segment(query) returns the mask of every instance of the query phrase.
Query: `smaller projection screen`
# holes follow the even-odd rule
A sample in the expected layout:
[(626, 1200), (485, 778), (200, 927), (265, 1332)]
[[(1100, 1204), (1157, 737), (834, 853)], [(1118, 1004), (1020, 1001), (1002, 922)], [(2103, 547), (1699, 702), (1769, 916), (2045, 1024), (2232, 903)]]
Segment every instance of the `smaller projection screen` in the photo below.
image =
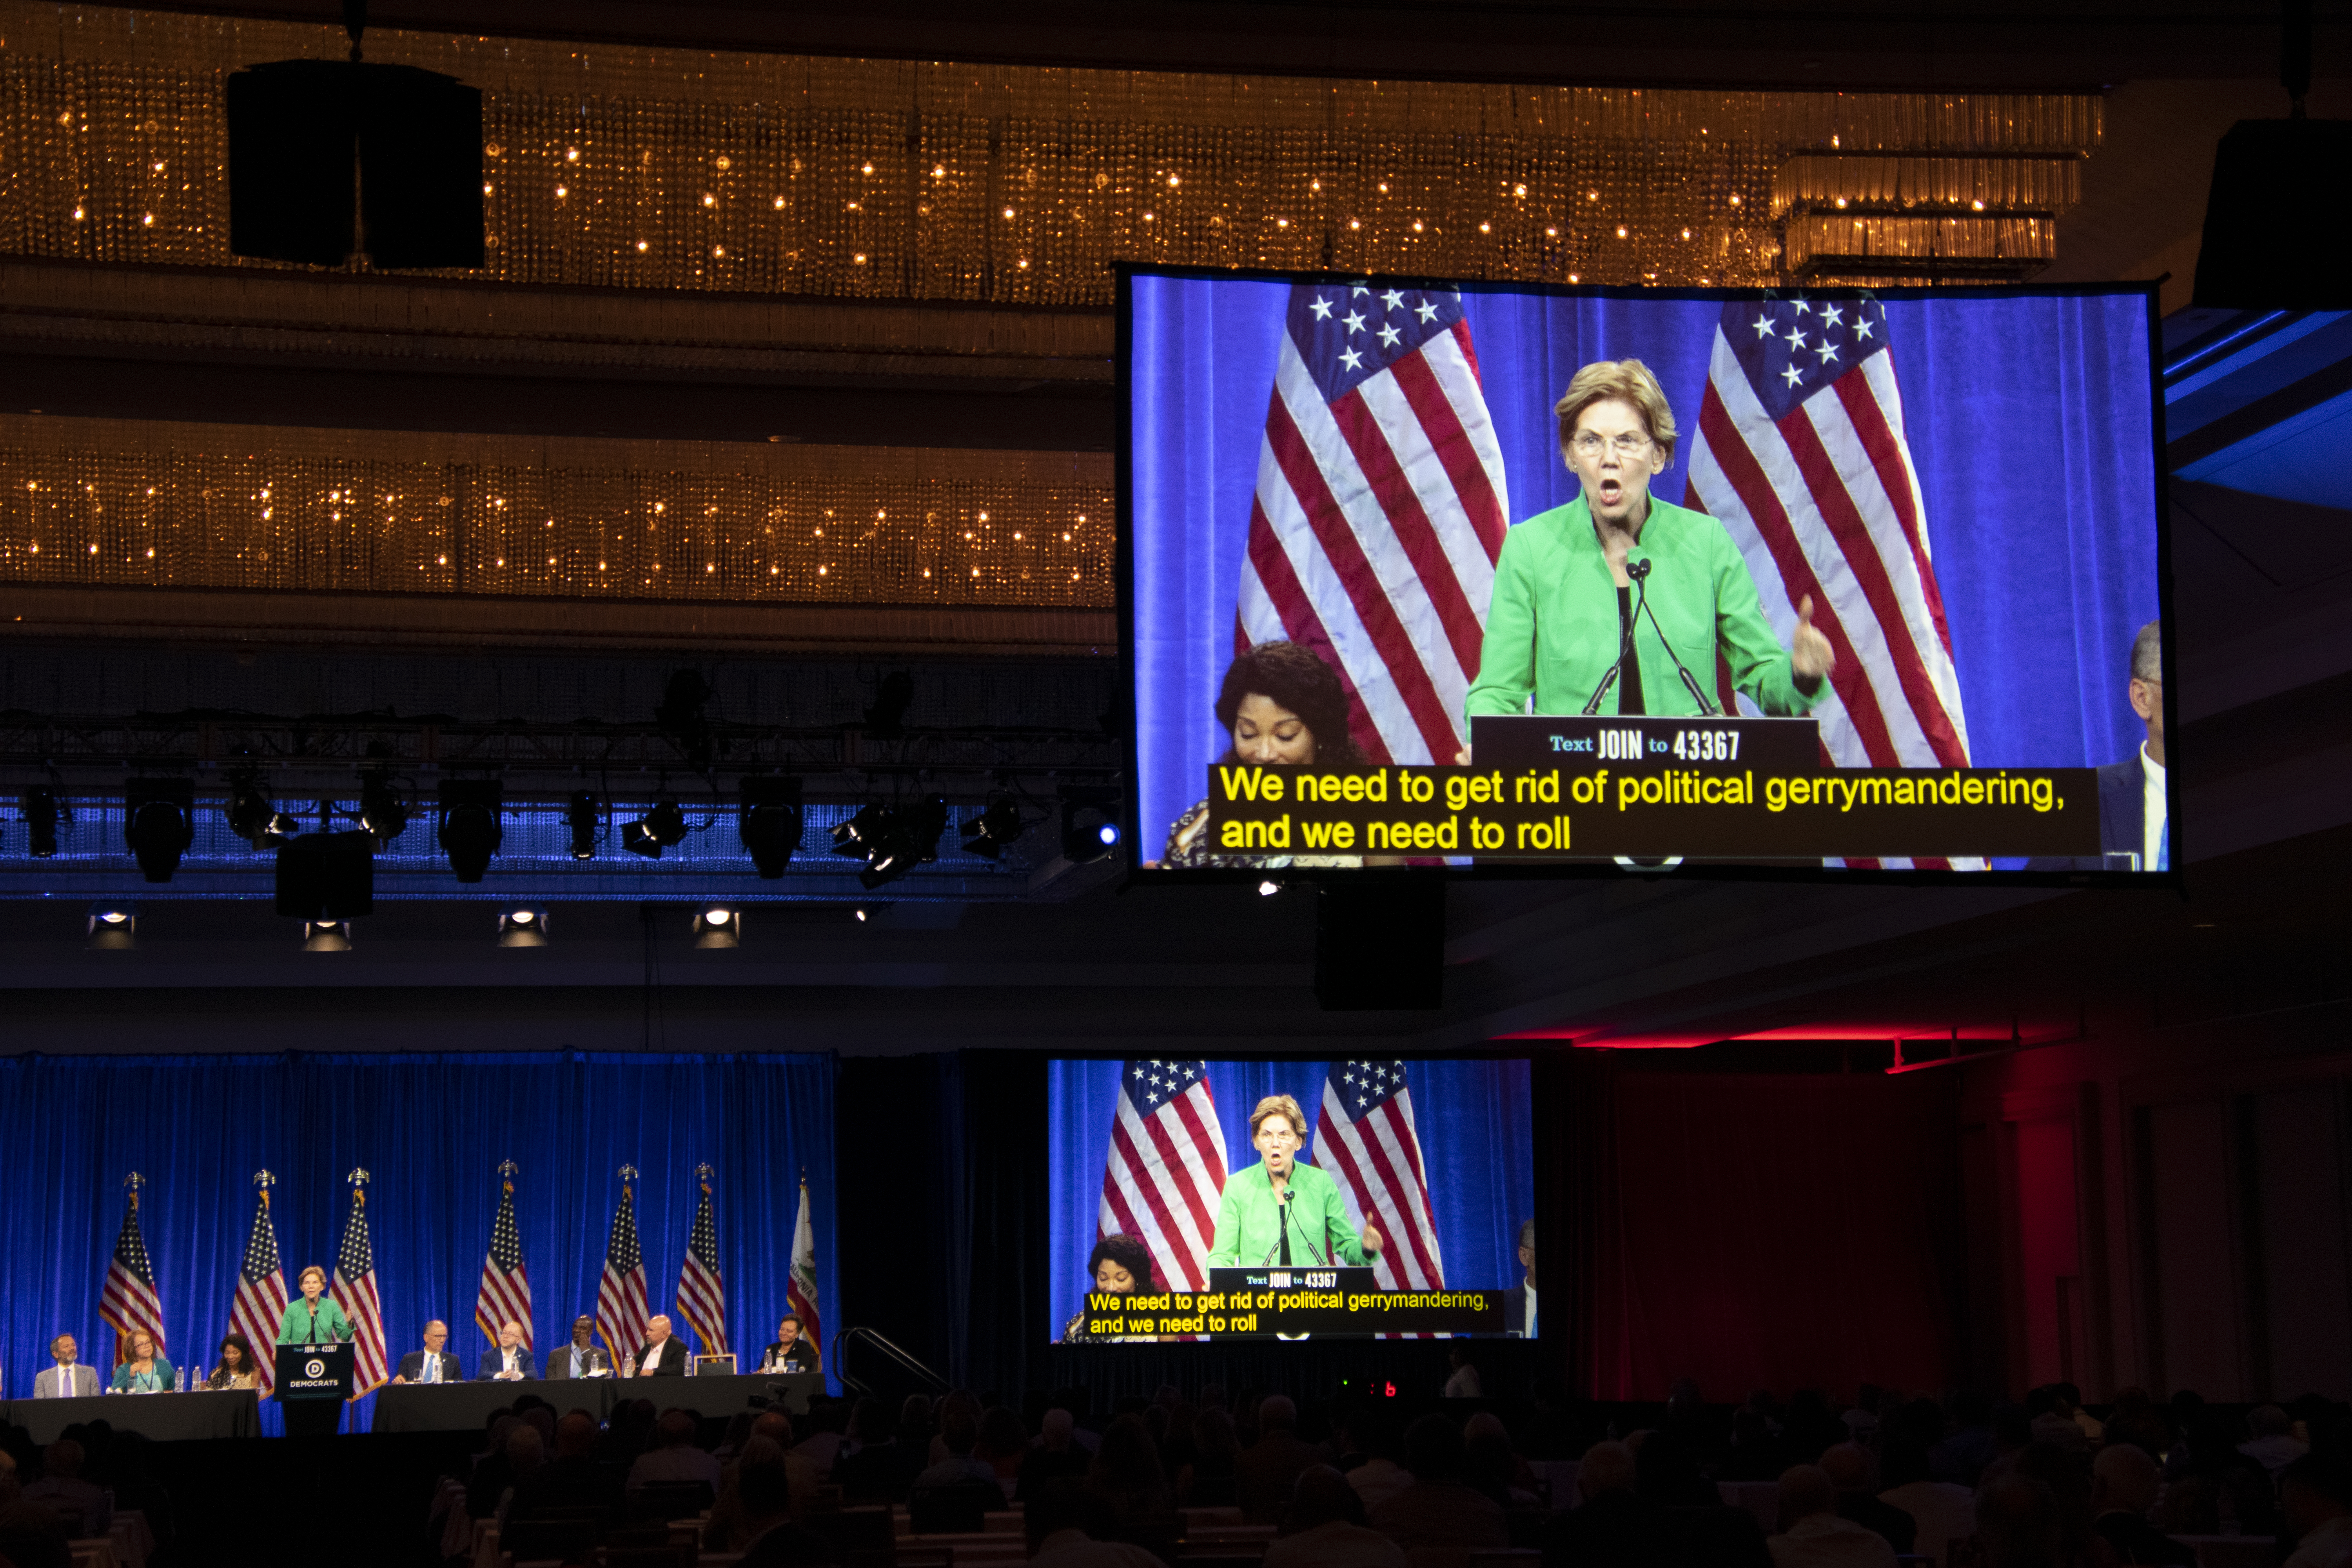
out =
[(1078, 1344), (1412, 1334), (1536, 1337), (1533, 1142), (1527, 1059), (1276, 1060), (1060, 1059), (1049, 1063), (1050, 1338)]
[(1124, 623), (1134, 706), (1131, 843), (1146, 879), (1424, 866), (1509, 875), (1653, 869), (1812, 878), (1868, 874), (2142, 884), (2171, 874), (2179, 815), (2162, 746), (2168, 649), (2152, 296), (2146, 288), (1665, 292), (1129, 269), (1122, 289)]

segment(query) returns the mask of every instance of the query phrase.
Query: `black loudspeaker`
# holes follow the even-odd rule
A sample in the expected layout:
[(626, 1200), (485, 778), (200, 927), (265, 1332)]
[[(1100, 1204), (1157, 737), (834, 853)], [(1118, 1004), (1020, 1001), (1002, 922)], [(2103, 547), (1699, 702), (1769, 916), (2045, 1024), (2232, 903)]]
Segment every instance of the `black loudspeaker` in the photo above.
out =
[(2352, 193), (2352, 121), (2314, 120), (2241, 121), (2219, 142), (2196, 276), (2194, 305), (2233, 310), (2352, 310), (2352, 216), (2346, 200)]
[(1445, 931), (1444, 882), (1438, 877), (1412, 872), (1365, 871), (1317, 885), (1316, 993), (1324, 1010), (1429, 1009), (1441, 1005)]
[(376, 268), (479, 268), (483, 262), (482, 94), (453, 78), (412, 67), (331, 60), (287, 60), (241, 69), (227, 78), (231, 247), (236, 255), (330, 266), (341, 265), (354, 249), (365, 252)]
[(277, 849), (276, 910), (281, 916), (320, 921), (335, 921), (369, 915), (373, 910), (373, 835), (364, 830), (348, 832), (300, 834)]

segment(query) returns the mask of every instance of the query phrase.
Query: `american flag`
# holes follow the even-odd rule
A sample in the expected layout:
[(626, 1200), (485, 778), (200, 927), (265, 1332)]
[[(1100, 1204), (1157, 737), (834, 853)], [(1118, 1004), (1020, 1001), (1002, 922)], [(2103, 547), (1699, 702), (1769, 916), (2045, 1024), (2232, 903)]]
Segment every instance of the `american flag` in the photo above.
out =
[(1219, 1200), (1227, 1173), (1225, 1146), (1203, 1060), (1131, 1060), (1123, 1062), (1098, 1214), (1098, 1235), (1126, 1234), (1143, 1242), (1153, 1258), (1157, 1288), (1204, 1289)]
[(151, 1334), (159, 1352), (165, 1347), (160, 1299), (139, 1218), (139, 1190), (145, 1179), (134, 1173), (126, 1180), (129, 1189), (124, 1220), (102, 1287), (99, 1314), (117, 1331), (117, 1363), (128, 1359), (131, 1334), (142, 1328)]
[(1336, 1061), (1329, 1068), (1318, 1113), (1313, 1162), (1337, 1181), (1351, 1221), (1360, 1230), (1368, 1216), (1377, 1223), (1385, 1242), (1375, 1266), (1377, 1282), (1385, 1289), (1430, 1289), (1444, 1286), (1444, 1268), (1429, 1199), (1428, 1184), (1402, 1059)]
[(259, 1388), (266, 1395), (274, 1384), (274, 1359), (268, 1347), (273, 1346), (289, 1299), (270, 1211), (268, 1189), (278, 1180), (266, 1170), (256, 1173), (258, 1201), (232, 1304), (230, 1326), (256, 1349)]
[(821, 1355), (822, 1344), (819, 1308), (819, 1285), (810, 1198), (805, 1175), (802, 1177), (788, 1284), (788, 1300), (791, 1310), (802, 1318), (803, 1335)]
[(362, 1169), (351, 1173), (353, 1202), (330, 1289), (352, 1325), (353, 1336), (353, 1399), (384, 1384), (390, 1373), (378, 1285), (364, 1208), (364, 1188), (370, 1174)]
[(609, 1236), (607, 1256), (598, 1287), (597, 1328), (616, 1366), (624, 1357), (633, 1355), (644, 1343), (650, 1314), (646, 1274), (635, 1216), (631, 1184), (639, 1173), (634, 1166), (624, 1165), (619, 1171), (624, 1184)]
[(700, 1195), (677, 1289), (676, 1310), (693, 1329), (704, 1353), (724, 1354), (727, 1351), (727, 1331), (723, 1280), (709, 1181), (710, 1166), (697, 1167)]
[(528, 1349), (532, 1345), (531, 1294), (515, 1217), (512, 1177), (517, 1168), (511, 1160), (501, 1164), (502, 1194), (478, 1287), (475, 1315), (478, 1325), (495, 1345), (504, 1322), (517, 1321), (522, 1329), (521, 1347)]
[(1465, 696), (1475, 675), (1508, 505), (1501, 452), (1485, 402), (1470, 334), (1458, 292), (1328, 283), (1293, 288), (1262, 447), (1237, 609), (1236, 650), (1284, 637), (1308, 647), (1336, 667), (1353, 699), (1353, 739), (1375, 763), (1450, 763), (1467, 741)]
[(1706, 390), (1689, 463), (1685, 503), (1719, 519), (1743, 553), (1768, 617), (1787, 644), (1800, 601), (1811, 597), (1814, 622), (1836, 654), (1830, 691), (1814, 708), (1829, 763), (1853, 767), (1960, 767), (1969, 765), (1967, 729), (1942, 600), (1932, 562), (1924, 502), (1907, 445), (1883, 304), (1866, 296), (1795, 297), (1727, 304), (1713, 342)]

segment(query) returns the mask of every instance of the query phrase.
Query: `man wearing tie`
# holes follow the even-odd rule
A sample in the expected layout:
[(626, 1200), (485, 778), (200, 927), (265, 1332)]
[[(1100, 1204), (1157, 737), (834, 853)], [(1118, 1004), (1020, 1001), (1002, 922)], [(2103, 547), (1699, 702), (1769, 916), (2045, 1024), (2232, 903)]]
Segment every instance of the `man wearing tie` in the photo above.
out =
[(516, 1381), (536, 1379), (537, 1372), (531, 1352), (522, 1345), (523, 1330), (519, 1322), (510, 1321), (500, 1326), (498, 1347), (483, 1355), (478, 1374), (479, 1381)]
[(579, 1379), (610, 1374), (610, 1365), (604, 1351), (590, 1342), (595, 1323), (591, 1316), (583, 1315), (575, 1319), (572, 1328), (572, 1341), (567, 1346), (551, 1355), (543, 1375), (551, 1380)]
[(56, 1336), (49, 1347), (55, 1365), (36, 1374), (33, 1394), (34, 1398), (97, 1396), (101, 1391), (96, 1369), (78, 1363), (78, 1342), (69, 1332)]
[(445, 1350), (448, 1331), (445, 1322), (436, 1319), (426, 1324), (422, 1336), (423, 1348), (407, 1353), (403, 1358), (394, 1383), (403, 1384), (448, 1384), (462, 1380), (462, 1375), (457, 1359)]
[(686, 1346), (673, 1335), (671, 1320), (667, 1315), (656, 1315), (648, 1321), (646, 1341), (636, 1357), (635, 1376), (684, 1375), (686, 1362)]

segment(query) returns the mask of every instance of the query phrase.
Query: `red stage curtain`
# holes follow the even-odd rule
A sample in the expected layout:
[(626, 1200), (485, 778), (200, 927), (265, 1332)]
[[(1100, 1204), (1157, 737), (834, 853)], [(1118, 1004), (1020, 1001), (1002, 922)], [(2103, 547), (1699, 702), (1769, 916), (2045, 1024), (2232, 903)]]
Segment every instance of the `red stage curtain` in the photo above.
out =
[(1674, 1378), (1695, 1377), (1709, 1400), (1738, 1400), (1751, 1387), (1821, 1387), (1845, 1397), (1862, 1382), (1937, 1392), (1958, 1383), (1963, 1364), (1956, 1079), (1949, 1073), (1760, 1076), (1650, 1069), (1607, 1059), (1573, 1062), (1567, 1153), (1574, 1374), (1587, 1394), (1601, 1399), (1662, 1399)]

